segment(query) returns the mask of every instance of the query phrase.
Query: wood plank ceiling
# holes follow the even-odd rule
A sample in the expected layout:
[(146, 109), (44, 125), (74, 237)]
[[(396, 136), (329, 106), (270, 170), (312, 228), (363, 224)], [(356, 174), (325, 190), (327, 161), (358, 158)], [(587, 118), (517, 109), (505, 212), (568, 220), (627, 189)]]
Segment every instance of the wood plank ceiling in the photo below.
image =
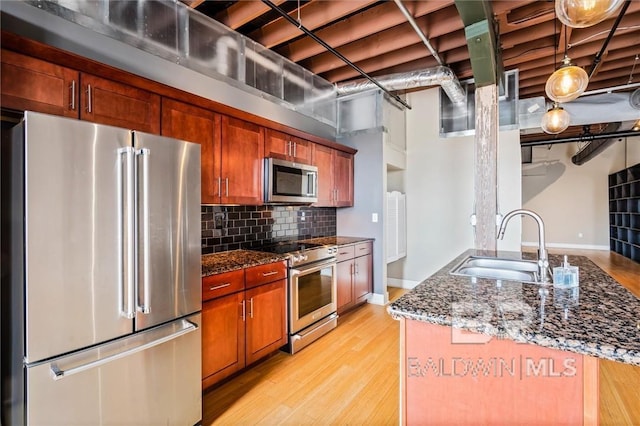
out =
[[(379, 76), (428, 68), (439, 65), (393, 1), (351, 0), (271, 0), (316, 35), (372, 76)], [(564, 27), (554, 18), (554, 1), (501, 0), (490, 2), (499, 28), (499, 40), (505, 70), (519, 69), (520, 98), (544, 96), (544, 83), (561, 61), (565, 50), (574, 63), (589, 72), (615, 21), (616, 16), (592, 27), (577, 29)], [(257, 0), (221, 1), (182, 0), (191, 6), (331, 82), (339, 83), (359, 78), (359, 74), (279, 15), (263, 2)], [(402, 1), (445, 64), (462, 80), (473, 77), (462, 22), (453, 0)], [(589, 83), (587, 91), (640, 82), (640, 0), (632, 0)], [(566, 131), (580, 132), (581, 128)]]

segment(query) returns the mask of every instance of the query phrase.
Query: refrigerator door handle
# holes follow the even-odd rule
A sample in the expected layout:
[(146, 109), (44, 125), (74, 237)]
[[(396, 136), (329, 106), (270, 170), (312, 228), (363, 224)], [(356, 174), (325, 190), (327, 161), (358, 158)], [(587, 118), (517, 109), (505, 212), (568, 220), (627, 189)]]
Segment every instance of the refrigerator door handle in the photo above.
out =
[(198, 325), (184, 318), (181, 322), (181, 328), (177, 331), (165, 336), (160, 337), (154, 340), (149, 341), (128, 349), (99, 358), (95, 360), (66, 369), (60, 368), (57, 362), (51, 362), (50, 369), (53, 380), (59, 380), (64, 378), (105, 364), (131, 355), (170, 341), (184, 335), (194, 331), (198, 329)]
[[(135, 254), (131, 247), (134, 236), (134, 214), (133, 210), (134, 200), (134, 194), (133, 147), (125, 147), (118, 150), (117, 172), (118, 228), (118, 252), (120, 311), (120, 315), (128, 319), (135, 318), (134, 300), (135, 296), (134, 286), (135, 272), (134, 264)], [(124, 156), (125, 170), (123, 170), (123, 154)]]
[(144, 314), (149, 314), (151, 310), (150, 302), (151, 298), (150, 291), (150, 253), (149, 204), (149, 162), (150, 150), (147, 148), (142, 148), (136, 153), (142, 160), (141, 170), (142, 176), (139, 190), (142, 214), (139, 224), (142, 234), (142, 260), (141, 258), (142, 268), (141, 278), (142, 284), (142, 304), (139, 299), (138, 310)]

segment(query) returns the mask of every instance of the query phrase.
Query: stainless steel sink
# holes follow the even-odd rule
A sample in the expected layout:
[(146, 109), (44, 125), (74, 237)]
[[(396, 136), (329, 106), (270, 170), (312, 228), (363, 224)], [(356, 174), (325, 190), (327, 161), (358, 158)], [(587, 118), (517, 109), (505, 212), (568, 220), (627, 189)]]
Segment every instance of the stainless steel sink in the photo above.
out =
[(524, 282), (541, 284), (542, 283), (538, 278), (538, 267), (537, 263), (531, 261), (511, 259), (474, 256), (468, 256), (449, 272), (453, 275), (502, 280), (519, 281)]
[(470, 256), (464, 264), (466, 266), (499, 269), (505, 269), (519, 271), (538, 272), (538, 267), (537, 263), (530, 261), (498, 258), (482, 257)]

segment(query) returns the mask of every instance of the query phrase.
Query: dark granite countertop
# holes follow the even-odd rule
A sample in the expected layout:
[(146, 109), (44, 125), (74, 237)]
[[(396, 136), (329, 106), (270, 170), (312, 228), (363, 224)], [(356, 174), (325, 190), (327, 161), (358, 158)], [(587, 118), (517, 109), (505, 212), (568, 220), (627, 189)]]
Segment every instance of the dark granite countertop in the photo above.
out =
[(329, 237), (319, 237), (306, 239), (302, 241), (311, 243), (327, 245), (346, 245), (353, 244), (366, 241), (370, 241), (375, 240), (372, 238), (360, 237), (338, 236), (333, 236)]
[(203, 277), (249, 267), (285, 260), (286, 256), (279, 254), (248, 250), (235, 250), (203, 255), (202, 258), (202, 277)]
[[(560, 289), (553, 286), (478, 278), (476, 284), (468, 277), (450, 275), (449, 271), (468, 254), (481, 254), (474, 250), (468, 250), (387, 307), (389, 313), (396, 319), (402, 318), (449, 326), (525, 343), (529, 343), (640, 366), (640, 300), (587, 258), (583, 256), (568, 256), (571, 265), (579, 266), (580, 286), (573, 289)], [(562, 264), (562, 256), (549, 255), (551, 267)], [(536, 258), (533, 254), (524, 253), (523, 258)]]

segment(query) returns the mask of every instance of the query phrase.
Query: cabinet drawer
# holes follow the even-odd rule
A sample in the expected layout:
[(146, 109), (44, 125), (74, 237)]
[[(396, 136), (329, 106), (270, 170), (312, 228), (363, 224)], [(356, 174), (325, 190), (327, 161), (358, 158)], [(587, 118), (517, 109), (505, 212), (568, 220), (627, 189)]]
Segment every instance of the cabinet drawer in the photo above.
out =
[(203, 277), (202, 282), (202, 300), (205, 301), (236, 292), (244, 289), (244, 270), (240, 269), (234, 271)]
[(286, 261), (281, 261), (252, 267), (250, 267), (245, 269), (245, 275), (246, 287), (249, 288), (255, 287), (264, 284), (286, 278), (287, 272)]
[(353, 259), (355, 251), (355, 246), (353, 245), (349, 245), (347, 246), (342, 246), (338, 247), (337, 260), (339, 262), (346, 260), (348, 260)]
[(362, 243), (359, 243), (355, 245), (355, 257), (362, 256), (369, 254), (371, 254), (372, 250), (372, 243), (370, 242), (366, 242)]

